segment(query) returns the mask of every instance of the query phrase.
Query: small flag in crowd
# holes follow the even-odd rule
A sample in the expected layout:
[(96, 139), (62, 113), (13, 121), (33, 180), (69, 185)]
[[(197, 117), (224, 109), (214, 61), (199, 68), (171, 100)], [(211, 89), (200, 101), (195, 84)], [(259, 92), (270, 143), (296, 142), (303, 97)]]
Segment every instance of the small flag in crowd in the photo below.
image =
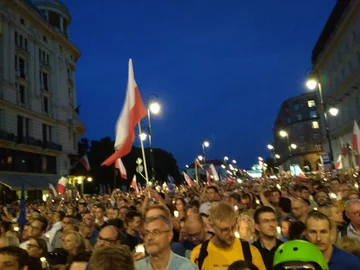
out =
[(90, 165), (87, 155), (84, 155), (80, 160), (80, 162), (84, 167), (87, 171), (90, 171), (91, 167), (90, 169)]
[(184, 172), (183, 173), (184, 177), (189, 186), (195, 186), (195, 185), (192, 179)]
[(53, 185), (49, 183), (49, 193), (53, 198), (56, 197), (57, 197), (57, 193), (56, 190)]
[(127, 172), (125, 167), (121, 159), (122, 158), (118, 158), (115, 163), (115, 169), (116, 167), (119, 171), (121, 178), (126, 179), (127, 179)]
[(59, 194), (63, 195), (65, 193), (66, 189), (66, 187), (68, 179), (66, 177), (62, 176), (59, 180), (57, 184), (57, 185), (56, 189)]
[(134, 189), (135, 193), (138, 193), (139, 191), (137, 184), (136, 175), (134, 175), (133, 178), (131, 185), (132, 188)]
[(343, 169), (342, 158), (341, 154), (340, 154), (337, 160), (335, 165), (335, 169)]
[(346, 157), (348, 153), (347, 154), (348, 150), (347, 152), (347, 147), (342, 138), (341, 136), (340, 138), (340, 145), (342, 153), (343, 156)]
[(216, 170), (214, 165), (212, 164), (210, 164), (209, 168), (208, 166), (208, 171), (210, 174), (211, 175), (212, 175), (214, 180), (217, 181), (221, 180), (220, 179), (218, 174)]
[(174, 185), (175, 180), (174, 179), (172, 176), (168, 175), (168, 181), (169, 179), (168, 187), (172, 194), (174, 194), (175, 190)]
[(207, 184), (210, 185), (211, 185), (211, 176), (209, 172), (209, 170), (206, 171)]
[(117, 121), (116, 128), (116, 135), (115, 146), (116, 152), (114, 153), (102, 163), (102, 165), (109, 166), (115, 162), (119, 158), (123, 157), (131, 151), (132, 144), (135, 140), (135, 133), (134, 129), (138, 122), (147, 115), (145, 107), (135, 80), (134, 75), (132, 60), (130, 58), (128, 66), (128, 81), (126, 97), (120, 116)]

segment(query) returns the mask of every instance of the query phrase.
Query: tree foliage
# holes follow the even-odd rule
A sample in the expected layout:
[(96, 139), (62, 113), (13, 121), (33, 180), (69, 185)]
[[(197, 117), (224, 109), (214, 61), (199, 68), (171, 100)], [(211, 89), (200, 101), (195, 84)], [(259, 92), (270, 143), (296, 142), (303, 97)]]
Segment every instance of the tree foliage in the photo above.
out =
[[(136, 173), (136, 169), (137, 165), (136, 160), (139, 158), (143, 159), (141, 148), (137, 147), (133, 147), (130, 153), (122, 158), (122, 160), (127, 171), (127, 179), (122, 179), (114, 166), (100, 166), (103, 161), (113, 153), (114, 149), (114, 141), (112, 141), (110, 137), (105, 137), (98, 140), (91, 140), (91, 142), (86, 138), (82, 138), (79, 142), (79, 157), (87, 154), (91, 168), (90, 174), (94, 182), (85, 184), (85, 192), (93, 192), (92, 190), (100, 185), (109, 185), (113, 186), (115, 179), (116, 187), (121, 189), (123, 185), (129, 186), (134, 175), (137, 174), (137, 181), (144, 186), (146, 182), (144, 178), (139, 174)], [(176, 160), (170, 152), (154, 147), (153, 152), (155, 172), (155, 180), (161, 183), (168, 181), (168, 175), (172, 175), (177, 183), (181, 183), (182, 180)], [(151, 162), (149, 149), (145, 148), (145, 155), (147, 163), (147, 168), (150, 180), (152, 177)], [(76, 167), (74, 174), (83, 172), (80, 165)], [(145, 175), (144, 170), (141, 174)]]

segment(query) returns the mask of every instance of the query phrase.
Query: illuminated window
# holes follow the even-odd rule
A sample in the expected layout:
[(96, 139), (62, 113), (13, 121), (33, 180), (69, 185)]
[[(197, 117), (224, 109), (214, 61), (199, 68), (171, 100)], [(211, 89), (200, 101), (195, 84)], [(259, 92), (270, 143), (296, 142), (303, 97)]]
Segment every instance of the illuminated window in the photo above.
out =
[(315, 111), (310, 111), (310, 118), (317, 118), (317, 112)]
[(316, 105), (315, 100), (308, 100), (308, 107), (315, 107)]
[(314, 129), (318, 129), (319, 127), (319, 123), (317, 121), (313, 121), (312, 124), (312, 128)]

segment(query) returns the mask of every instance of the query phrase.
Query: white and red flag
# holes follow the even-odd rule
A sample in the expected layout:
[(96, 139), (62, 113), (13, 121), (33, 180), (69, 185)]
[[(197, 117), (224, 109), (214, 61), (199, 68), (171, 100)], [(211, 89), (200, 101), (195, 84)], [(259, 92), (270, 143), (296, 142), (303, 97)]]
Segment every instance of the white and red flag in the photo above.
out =
[(213, 178), (215, 181), (219, 181), (220, 179), (218, 174), (216, 170), (214, 165), (212, 164), (211, 163), (207, 170), (210, 174), (211, 176), (212, 174)]
[(127, 179), (127, 172), (125, 167), (121, 159), (122, 158), (118, 158), (115, 163), (115, 168), (117, 168), (119, 170), (121, 178), (126, 179)]
[(132, 144), (135, 140), (135, 127), (138, 122), (147, 115), (147, 113), (136, 82), (134, 76), (132, 60), (130, 58), (128, 68), (128, 81), (126, 97), (121, 113), (117, 121), (116, 125), (116, 129), (115, 152), (102, 163), (101, 165), (109, 166), (115, 162), (119, 158), (123, 157), (131, 151)]
[(206, 176), (208, 185), (211, 185), (211, 175), (207, 169), (206, 174)]
[(202, 170), (203, 167), (199, 160), (197, 158), (195, 161), (195, 165), (201, 168)]
[(53, 185), (49, 183), (49, 194), (53, 196), (51, 197), (57, 197), (57, 192)]
[(183, 173), (184, 177), (189, 186), (195, 186), (195, 184), (191, 178), (184, 172)]
[(131, 185), (132, 188), (134, 189), (135, 193), (139, 193), (139, 189), (137, 184), (136, 175), (134, 175), (133, 178)]
[(84, 166), (87, 171), (90, 171), (91, 168), (90, 165), (87, 155), (85, 155), (80, 159), (80, 163)]
[(343, 156), (346, 157), (348, 153), (347, 154), (348, 150), (347, 152), (347, 147), (342, 138), (341, 136), (340, 138), (340, 143), (341, 151)]
[(340, 154), (337, 160), (335, 165), (335, 169), (339, 170), (337, 169), (343, 169), (342, 158), (341, 154)]
[(63, 195), (65, 193), (66, 189), (66, 185), (68, 181), (68, 179), (67, 178), (62, 176), (59, 180), (57, 184), (57, 185), (56, 189), (59, 194)]

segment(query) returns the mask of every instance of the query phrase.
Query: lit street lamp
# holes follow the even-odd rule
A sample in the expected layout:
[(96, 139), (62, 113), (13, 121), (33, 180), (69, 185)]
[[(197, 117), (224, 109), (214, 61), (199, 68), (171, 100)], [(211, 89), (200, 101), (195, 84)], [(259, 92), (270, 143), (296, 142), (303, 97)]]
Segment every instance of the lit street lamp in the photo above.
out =
[[(321, 104), (321, 108), (323, 112), (324, 121), (326, 133), (326, 137), (328, 141), (330, 153), (330, 157), (329, 157), (332, 164), (333, 164), (333, 151), (330, 136), (330, 132), (327, 117), (326, 105), (323, 99), (322, 87), (320, 82), (319, 79), (319, 74), (317, 70), (313, 68), (306, 71), (310, 71), (310, 75), (306, 82), (307, 89), (314, 90), (318, 88), (320, 99)], [(332, 113), (335, 113), (334, 109)], [(338, 112), (337, 110), (336, 115)]]
[(232, 162), (234, 164), (238, 163), (236, 161), (236, 160), (233, 159)]
[(275, 158), (278, 159), (280, 159), (280, 155), (279, 154), (275, 154)]
[(140, 134), (139, 135), (140, 139), (143, 141), (145, 141), (147, 137), (147, 134), (143, 132)]
[(329, 113), (333, 116), (337, 116), (339, 112), (339, 109), (335, 107), (332, 107), (329, 109)]
[(267, 145), (267, 146), (269, 150), (273, 150), (274, 148), (274, 146), (270, 144)]
[(292, 143), (291, 145), (289, 139), (289, 134), (288, 132), (284, 130), (280, 130), (279, 133), (279, 134), (282, 138), (286, 138), (287, 139), (287, 143), (289, 155), (290, 167), (292, 163), (291, 159), (292, 155), (292, 153), (291, 149), (296, 149), (297, 147), (297, 145)]
[(297, 147), (297, 145), (295, 144), (290, 144), (290, 146), (292, 149), (296, 149)]
[(150, 156), (152, 175), (152, 181), (154, 182), (156, 177), (155, 176), (155, 163), (153, 154), (152, 137), (151, 115), (152, 114), (159, 114), (161, 107), (158, 101), (158, 96), (155, 94), (150, 94), (147, 100), (147, 110), (148, 126), (149, 142)]
[(203, 156), (199, 155), (198, 158), (199, 161), (202, 161), (203, 160)]
[(206, 159), (205, 148), (208, 148), (210, 145), (209, 141), (208, 141), (204, 139), (202, 142), (202, 146), (203, 156), (204, 164), (206, 163)]

